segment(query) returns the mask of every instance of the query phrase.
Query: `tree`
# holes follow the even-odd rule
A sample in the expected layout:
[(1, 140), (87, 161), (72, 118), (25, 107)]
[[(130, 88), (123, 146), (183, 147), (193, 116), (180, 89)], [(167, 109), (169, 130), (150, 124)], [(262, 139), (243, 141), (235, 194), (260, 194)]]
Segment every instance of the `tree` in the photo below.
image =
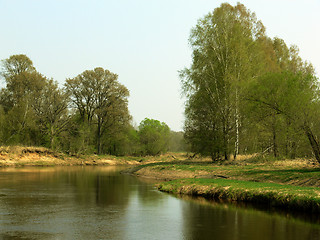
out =
[(33, 65), (32, 61), (25, 55), (13, 55), (6, 59), (2, 61), (2, 65), (3, 65), (1, 74), (4, 78), (6, 82), (6, 87), (11, 94), (14, 102), (16, 104), (29, 94), (33, 92), (39, 91), (44, 86), (45, 82), (45, 78), (41, 74), (37, 72)]
[(255, 103), (255, 107), (259, 109), (265, 109), (270, 112), (273, 112), (273, 116), (278, 115), (283, 117), (288, 122), (298, 131), (302, 132), (306, 135), (316, 159), (320, 162), (320, 148), (319, 143), (313, 129), (317, 124), (318, 120), (317, 120), (320, 115), (319, 108), (320, 104), (319, 99), (319, 88), (317, 80), (313, 74), (307, 73), (308, 69), (304, 72), (300, 72), (294, 73), (290, 71), (285, 71), (277, 73), (270, 73), (263, 76), (251, 86), (251, 93), (248, 97), (248, 100)]
[(49, 80), (43, 88), (38, 92), (32, 105), (40, 127), (43, 133), (48, 136), (49, 140), (49, 144), (51, 148), (55, 149), (57, 145), (56, 141), (59, 134), (67, 128), (69, 124), (70, 118), (68, 114), (68, 110), (69, 96), (63, 90), (58, 88), (58, 84), (52, 80)]
[(161, 122), (157, 120), (145, 118), (140, 124), (139, 127), (139, 133), (140, 141), (142, 145), (143, 149), (143, 154), (146, 155), (157, 155), (161, 153), (165, 153), (168, 149), (170, 138), (170, 130), (168, 126), (163, 122)]
[[(91, 132), (92, 125), (96, 126), (94, 130), (95, 134), (96, 150), (99, 155), (102, 151), (102, 140), (107, 131), (115, 130), (122, 121), (126, 123), (130, 120), (130, 116), (128, 112), (128, 100), (129, 92), (126, 87), (117, 81), (118, 76), (108, 70), (104, 70), (103, 68), (96, 68), (93, 70), (89, 70), (85, 71), (73, 79), (67, 79), (65, 86), (71, 96), (72, 101), (78, 112), (83, 122), (87, 124), (87, 128)], [(88, 143), (91, 141), (88, 138)]]
[(46, 82), (46, 78), (36, 71), (31, 60), (25, 55), (14, 55), (2, 61), (2, 68), (1, 75), (3, 76), (6, 83), (6, 88), (1, 90), (0, 102), (7, 115), (7, 133), (6, 144), (12, 141), (17, 142), (22, 142), (26, 144), (36, 144), (39, 139), (37, 135), (38, 131), (37, 127), (35, 125), (34, 113), (33, 112), (32, 105), (35, 98), (35, 94), (41, 91)]
[(191, 151), (197, 153), (207, 156), (211, 156), (212, 160), (216, 160), (220, 159), (221, 153), (223, 149), (223, 142), (225, 138), (223, 138), (221, 131), (222, 128), (220, 119), (221, 119), (216, 107), (212, 102), (210, 98), (204, 89), (200, 89), (195, 93), (189, 97), (185, 112), (186, 116), (185, 127), (185, 137), (191, 145)]
[[(270, 152), (276, 157), (283, 155), (294, 157), (298, 154), (309, 152), (304, 148), (308, 140), (315, 157), (320, 161), (320, 147), (316, 133), (320, 128), (317, 119), (320, 115), (319, 110), (319, 90), (313, 67), (310, 63), (302, 61), (297, 46), (288, 47), (282, 39), (278, 38), (271, 39), (265, 35), (265, 30), (261, 22), (257, 21), (256, 16), (240, 4), (233, 6), (224, 4), (198, 21), (197, 26), (191, 31), (190, 42), (193, 51), (191, 67), (181, 71), (183, 91), (187, 98), (185, 112), (186, 117), (185, 126), (185, 138), (190, 142), (192, 151), (210, 156), (214, 160), (223, 158), (227, 160), (232, 151), (235, 159), (240, 150), (245, 153), (250, 152)], [(302, 132), (306, 137), (302, 138)]]
[[(269, 66), (267, 73), (263, 74), (248, 85), (251, 86), (246, 93), (246, 96), (255, 96), (257, 102), (247, 102), (247, 117), (250, 118), (252, 125), (256, 125), (256, 129), (262, 129), (257, 126), (263, 126), (264, 130), (264, 134), (269, 133), (269, 139), (267, 138), (263, 141), (271, 143), (264, 144), (266, 149), (271, 149), (276, 158), (281, 152), (288, 157), (296, 157), (298, 143), (304, 142), (299, 135), (301, 135), (302, 128), (297, 126), (302, 126), (301, 123), (297, 125), (298, 118), (288, 117), (289, 114), (283, 114), (285, 109), (287, 113), (298, 99), (304, 98), (304, 106), (298, 111), (306, 113), (306, 109), (317, 102), (317, 88), (316, 79), (314, 76), (314, 70), (311, 64), (307, 62), (303, 62), (300, 56), (297, 46), (292, 46), (289, 48), (283, 40), (275, 37), (272, 41), (268, 39), (268, 51), (265, 56), (270, 55), (267, 62)], [(279, 106), (285, 102), (287, 106), (280, 111), (276, 106)], [(262, 98), (266, 98), (262, 101), (269, 104), (264, 105), (260, 102)], [(291, 96), (295, 93), (296, 98)], [(303, 93), (309, 93), (304, 96)], [(291, 112), (289, 115), (294, 115)]]
[[(244, 82), (249, 81), (258, 75), (261, 70), (260, 64), (253, 64), (253, 62), (258, 62), (259, 57), (257, 40), (264, 37), (264, 28), (261, 22), (256, 19), (255, 15), (245, 8), (243, 4), (238, 4), (234, 7), (228, 4), (222, 4), (221, 6), (198, 21), (197, 26), (191, 31), (190, 41), (193, 51), (193, 60), (191, 68), (185, 69), (181, 72), (182, 83), (184, 92), (188, 99), (186, 106), (186, 115), (187, 119), (185, 129), (186, 135), (193, 146), (196, 152), (208, 153), (215, 159), (220, 158), (222, 153), (225, 159), (229, 158), (231, 143), (233, 141), (234, 149), (233, 151), (235, 158), (239, 151), (240, 138), (242, 89)], [(210, 149), (208, 149), (207, 141), (213, 141)], [(211, 136), (210, 140), (200, 135), (204, 133), (206, 137)], [(193, 142), (196, 138), (199, 143)], [(201, 124), (204, 121), (209, 124)]]
[(2, 75), (7, 79), (11, 78), (12, 76), (16, 76), (23, 73), (28, 72), (34, 72), (35, 70), (33, 63), (27, 56), (23, 54), (18, 54), (20, 55), (13, 55), (9, 57), (9, 58), (2, 61), (3, 64)]
[(1, 105), (0, 103), (0, 146), (3, 143), (5, 138), (4, 139), (5, 131), (4, 125), (5, 123), (5, 113), (2, 106)]

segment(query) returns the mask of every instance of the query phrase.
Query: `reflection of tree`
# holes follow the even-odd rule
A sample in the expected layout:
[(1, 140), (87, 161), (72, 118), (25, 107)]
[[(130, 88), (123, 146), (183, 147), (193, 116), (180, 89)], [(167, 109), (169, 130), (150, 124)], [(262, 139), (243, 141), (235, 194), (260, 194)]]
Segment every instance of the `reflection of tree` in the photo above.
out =
[(116, 176), (112, 175), (108, 176), (102, 175), (97, 175), (95, 178), (95, 191), (96, 203), (100, 205), (127, 205), (129, 198), (130, 193), (131, 191), (130, 186), (132, 182), (132, 178), (128, 176)]
[[(244, 239), (319, 239), (320, 231), (319, 225), (313, 225), (277, 214), (272, 214), (252, 209), (238, 208), (232, 205), (211, 204), (207, 202), (178, 201), (169, 201), (171, 197), (166, 194), (150, 190), (151, 183), (142, 183), (134, 177), (119, 174), (117, 169), (107, 168), (75, 167), (77, 168), (48, 168), (47, 170), (34, 168), (30, 170), (23, 169), (12, 172), (0, 171), (0, 215), (1, 219), (0, 232), (0, 240), (2, 236), (2, 227), (7, 231), (19, 229), (27, 232), (32, 230), (44, 232), (63, 232), (65, 239), (93, 239), (110, 238), (125, 239), (126, 231), (129, 235), (133, 231), (147, 232), (153, 236), (164, 235), (170, 236), (174, 234), (179, 235), (181, 222), (183, 229), (183, 238), (188, 239), (229, 239), (233, 240)], [(25, 238), (34, 234), (30, 232)], [(164, 228), (166, 232), (161, 232)]]
[(102, 237), (111, 238), (121, 237), (122, 233), (121, 224), (122, 218), (120, 213), (125, 209), (132, 191), (132, 187), (136, 182), (134, 178), (130, 176), (119, 176), (119, 169), (104, 167), (93, 168), (89, 167), (84, 168), (78, 167), (63, 168), (48, 168), (48, 171), (43, 171), (43, 168), (37, 168), (17, 170), (11, 172), (1, 171), (0, 192), (0, 211), (1, 215), (0, 238), (3, 237), (2, 232), (2, 226), (9, 233), (17, 233), (17, 237), (25, 237), (32, 236), (38, 232), (63, 233), (63, 238), (70, 239), (101, 239)]
[(65, 182), (67, 182), (73, 186), (72, 190), (74, 194), (74, 201), (86, 207), (97, 204), (106, 206), (110, 205), (120, 205), (124, 206), (127, 205), (128, 199), (131, 192), (130, 186), (134, 180), (131, 176), (122, 176), (119, 174), (117, 169), (111, 168), (109, 172), (107, 168), (94, 168), (86, 167), (76, 171), (72, 171), (65, 175)]
[(26, 208), (31, 209), (35, 207), (39, 208), (58, 204), (62, 196), (71, 194), (73, 201), (79, 204), (86, 205), (119, 205), (126, 206), (132, 190), (130, 186), (134, 185), (135, 179), (129, 176), (120, 176), (117, 169), (111, 168), (85, 168), (75, 167), (77, 168), (52, 168), (44, 169), (38, 168), (22, 169), (11, 172), (2, 171), (2, 181), (0, 181), (0, 189), (14, 189), (14, 195), (7, 198), (5, 192), (1, 191), (0, 203), (11, 211), (18, 210), (13, 215), (20, 215), (20, 209)]

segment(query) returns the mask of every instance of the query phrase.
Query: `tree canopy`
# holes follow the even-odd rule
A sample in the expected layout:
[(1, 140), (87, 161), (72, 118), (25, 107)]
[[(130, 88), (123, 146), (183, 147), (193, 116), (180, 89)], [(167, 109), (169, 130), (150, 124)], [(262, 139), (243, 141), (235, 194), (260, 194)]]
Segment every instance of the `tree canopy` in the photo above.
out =
[(103, 68), (96, 68), (93, 70), (88, 70), (83, 72), (83, 73), (72, 79), (67, 79), (65, 85), (67, 90), (70, 94), (73, 103), (76, 108), (79, 115), (83, 122), (88, 125), (88, 129), (92, 128), (95, 133), (95, 139), (97, 152), (99, 155), (102, 151), (103, 142), (102, 141), (104, 136), (107, 131), (113, 131), (110, 129), (116, 125), (118, 130), (123, 125), (129, 124), (130, 118), (127, 105), (129, 93), (128, 89), (117, 81), (118, 76), (108, 70), (104, 70)]
[[(284, 154), (294, 156), (298, 154), (297, 148), (301, 146), (302, 152), (306, 155), (305, 142), (309, 141), (316, 158), (320, 161), (318, 141), (314, 129), (319, 95), (317, 82), (312, 65), (301, 59), (297, 46), (287, 47), (286, 43), (280, 38), (270, 39), (265, 33), (265, 29), (261, 21), (257, 20), (256, 15), (239, 3), (235, 6), (225, 3), (198, 21), (197, 25), (192, 29), (189, 41), (192, 49), (192, 65), (180, 72), (181, 79), (184, 93), (187, 98), (185, 110), (186, 119), (185, 124), (185, 134), (194, 152), (211, 156), (213, 160), (220, 159), (229, 159), (231, 153), (235, 159), (238, 153), (259, 152), (271, 151), (275, 157)], [(301, 131), (305, 133), (305, 138), (296, 135), (295, 131)]]
[[(1, 75), (6, 84), (0, 91), (0, 145), (12, 145), (19, 144), (26, 145), (45, 146), (58, 151), (62, 151), (72, 154), (87, 154), (91, 153), (121, 155), (156, 155), (167, 151), (170, 145), (180, 145), (171, 141), (169, 128), (165, 123), (161, 123), (157, 120), (145, 119), (137, 130), (132, 126), (128, 106), (129, 90), (118, 81), (118, 75), (100, 67), (85, 71), (73, 78), (67, 79), (63, 87), (59, 87), (58, 83), (44, 76), (37, 71), (32, 62), (26, 55), (14, 55), (2, 61)], [(180, 137), (174, 141), (183, 141)]]
[(145, 118), (140, 124), (139, 127), (139, 133), (140, 141), (144, 147), (143, 148), (142, 150), (144, 154), (149, 155), (157, 155), (161, 153), (167, 152), (169, 146), (170, 136), (170, 130), (168, 126), (164, 123), (157, 120)]

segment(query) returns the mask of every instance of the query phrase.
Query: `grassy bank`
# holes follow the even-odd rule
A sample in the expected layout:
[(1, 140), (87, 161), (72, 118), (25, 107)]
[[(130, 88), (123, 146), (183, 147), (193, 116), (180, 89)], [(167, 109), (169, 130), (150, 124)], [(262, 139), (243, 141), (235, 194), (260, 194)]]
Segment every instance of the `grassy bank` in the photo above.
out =
[(235, 160), (231, 160), (227, 162), (219, 162), (213, 163), (208, 159), (203, 158), (191, 159), (175, 157), (174, 161), (166, 162), (157, 162), (149, 164), (141, 165), (131, 169), (131, 173), (139, 176), (155, 178), (162, 182), (158, 185), (159, 190), (179, 194), (184, 194), (200, 196), (211, 199), (221, 199), (231, 201), (261, 203), (283, 208), (295, 209), (320, 212), (320, 167), (318, 163), (312, 159), (296, 159), (292, 160), (284, 159), (276, 159), (260, 156), (243, 156)]
[(184, 194), (204, 197), (209, 199), (248, 202), (253, 203), (266, 204), (271, 206), (284, 208), (292, 210), (299, 210), (316, 212), (320, 212), (320, 189), (316, 187), (303, 187), (270, 183), (255, 182), (223, 179), (180, 179), (162, 183), (158, 185), (159, 190), (177, 194)]
[(309, 186), (320, 187), (320, 165), (311, 159), (297, 159), (291, 160), (262, 158), (258, 160), (252, 157), (250, 158), (234, 161), (213, 163), (207, 159), (200, 159), (192, 160), (184, 159), (165, 162), (157, 162), (139, 166), (132, 171), (135, 175), (140, 176), (153, 177), (162, 180), (169, 180), (187, 178), (202, 178), (206, 179), (219, 178), (234, 180), (274, 183), (299, 186)]

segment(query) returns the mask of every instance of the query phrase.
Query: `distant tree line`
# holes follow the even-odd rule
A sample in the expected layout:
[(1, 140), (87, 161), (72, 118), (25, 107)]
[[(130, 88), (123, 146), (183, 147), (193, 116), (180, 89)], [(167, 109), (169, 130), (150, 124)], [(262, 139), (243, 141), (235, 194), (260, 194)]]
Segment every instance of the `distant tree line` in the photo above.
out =
[(284, 40), (276, 37), (272, 39), (266, 35), (262, 22), (257, 20), (256, 16), (243, 5), (239, 3), (235, 6), (225, 3), (198, 21), (197, 25), (192, 29), (189, 41), (193, 51), (191, 66), (181, 71), (181, 79), (184, 93), (187, 99), (185, 110), (186, 119), (185, 124), (185, 133), (187, 141), (191, 144), (192, 151), (198, 153), (209, 156), (214, 160), (223, 159), (228, 159), (233, 155), (235, 159), (238, 154), (261, 153), (268, 153), (276, 157), (284, 157), (293, 158), (297, 157), (314, 156), (320, 163), (320, 148), (319, 144), (320, 124), (320, 101), (319, 84), (313, 66), (308, 62), (302, 60), (297, 46), (287, 46)]
[(6, 86), (0, 90), (0, 145), (7, 145), (44, 146), (56, 150), (72, 154), (90, 154), (135, 155), (156, 155), (170, 151), (183, 151), (184, 145), (180, 133), (170, 131), (167, 125), (156, 120), (145, 118), (137, 129), (132, 126), (128, 106), (129, 90), (119, 82), (116, 74), (102, 68), (96, 68), (92, 70), (87, 70), (72, 79), (67, 79), (62, 88), (56, 82), (44, 76), (35, 69), (31, 60), (25, 55), (14, 55), (2, 61), (1, 77)]

